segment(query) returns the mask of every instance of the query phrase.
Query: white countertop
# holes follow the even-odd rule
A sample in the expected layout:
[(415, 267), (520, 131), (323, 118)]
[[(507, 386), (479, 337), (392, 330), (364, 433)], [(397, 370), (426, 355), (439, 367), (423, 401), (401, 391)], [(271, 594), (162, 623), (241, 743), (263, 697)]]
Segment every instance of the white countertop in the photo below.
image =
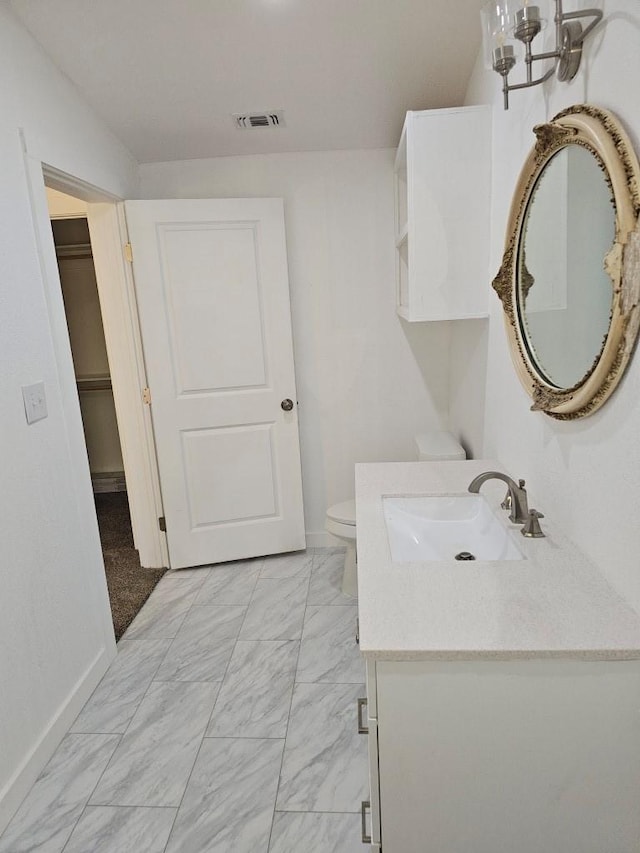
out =
[[(494, 510), (513, 530), (525, 560), (497, 562), (472, 562), (444, 561), (397, 563), (392, 561), (383, 513), (382, 496), (466, 493), (472, 478), (487, 470), (501, 471), (517, 479), (522, 473), (508, 471), (491, 459), (460, 462), (356, 464), (356, 492), (360, 649), (366, 657), (380, 659), (437, 659), (441, 660), (558, 658), (605, 659), (640, 659), (640, 616), (614, 591), (601, 574), (558, 529), (551, 517), (542, 520), (545, 539), (526, 539), (519, 534), (520, 526), (509, 525), (507, 514), (498, 506), (506, 493), (504, 483), (492, 479), (480, 488)], [(530, 493), (529, 506), (546, 512)]]

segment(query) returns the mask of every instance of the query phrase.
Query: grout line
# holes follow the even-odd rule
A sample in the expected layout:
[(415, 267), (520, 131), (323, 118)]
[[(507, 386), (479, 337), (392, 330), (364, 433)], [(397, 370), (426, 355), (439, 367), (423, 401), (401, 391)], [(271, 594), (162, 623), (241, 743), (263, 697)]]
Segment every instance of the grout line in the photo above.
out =
[[(109, 732), (81, 732), (74, 730), (74, 725), (89, 703), (93, 700), (95, 695), (102, 686), (104, 681), (108, 678), (111, 673), (112, 668), (118, 661), (124, 651), (120, 646), (122, 639), (117, 643), (117, 651), (116, 656), (76, 716), (73, 722), (67, 730), (66, 734), (123, 734), (124, 732), (113, 731)], [(143, 638), (135, 639), (125, 641), (129, 643), (139, 644), (137, 643), (148, 642), (156, 643), (169, 641), (167, 652), (173, 641), (167, 638)], [(153, 680), (165, 656), (163, 656), (151, 675), (151, 680)], [(141, 700), (140, 698), (132, 715), (134, 715)]]
[[(186, 781), (182, 796), (176, 810), (174, 819), (165, 845), (163, 849), (163, 853), (167, 850), (170, 841), (175, 829), (177, 818), (184, 801), (193, 773), (202, 749), (209, 726), (219, 698), (226, 675), (228, 671), (229, 665), (237, 644), (238, 640), (236, 636), (233, 648), (229, 657), (222, 680), (218, 682), (208, 682), (211, 683), (218, 683), (219, 687), (211, 712), (203, 729), (203, 734), (190, 772)], [(226, 605), (197, 605), (196, 603), (197, 595), (189, 609), (202, 606), (228, 606)], [(245, 612), (243, 620), (239, 628), (241, 628), (248, 609), (249, 604), (244, 604), (242, 605), (227, 605), (230, 606), (241, 606), (245, 607)], [(205, 583), (203, 583), (200, 588), (199, 592), (200, 592)], [(256, 576), (256, 583), (259, 573), (257, 571)], [(211, 578), (211, 571), (209, 576)], [(169, 650), (167, 652), (168, 655)]]
[[(186, 793), (190, 782), (204, 742), (204, 733), (197, 750), (193, 764), (186, 781), (182, 795), (178, 804), (175, 808), (176, 809), (174, 819), (164, 847), (162, 852), (166, 851), (174, 831), (178, 815), (183, 804)], [(209, 723), (208, 720), (203, 732), (206, 732)]]
[[(127, 637), (127, 631), (121, 639), (126, 637), (131, 640), (140, 639), (160, 639), (175, 640), (176, 636), (183, 624), (187, 614), (193, 605), (193, 601), (184, 611), (183, 617), (178, 625), (174, 634), (172, 637), (152, 635), (149, 637), (144, 628), (137, 638), (135, 632), (132, 637)], [(182, 614), (176, 614), (172, 619), (177, 619)], [(144, 608), (139, 612), (136, 618), (143, 612)], [(197, 596), (197, 592), (195, 592), (194, 599)]]
[[(121, 745), (123, 739), (138, 711), (142, 703), (147, 696), (156, 675), (165, 658), (172, 646), (176, 638), (138, 637), (136, 641), (135, 635), (131, 638), (127, 638), (129, 642), (140, 642), (145, 640), (159, 640), (166, 639), (170, 641), (164, 656), (162, 656), (152, 674), (146, 689), (141, 696), (134, 709), (123, 731), (121, 732), (87, 733), (85, 734), (107, 734), (119, 737), (118, 741), (110, 757), (103, 770), (89, 794), (81, 811), (61, 852), (64, 853), (64, 849), (68, 846), (70, 840), (80, 820), (84, 815), (92, 797), (113, 760), (115, 754)], [(109, 670), (121, 652), (118, 649), (116, 657), (79, 713), (82, 712), (109, 673)], [(108, 804), (102, 804), (101, 807), (107, 807), (120, 808), (123, 806), (119, 806)], [(150, 596), (136, 616), (137, 617), (148, 604)], [(185, 618), (193, 603), (185, 611)], [(126, 638), (126, 632), (120, 639), (122, 640)], [(67, 731), (68, 734), (73, 732)]]
[(329, 811), (326, 809), (307, 809), (304, 811), (297, 809), (275, 809), (280, 814), (356, 814), (360, 815), (360, 811), (350, 812), (343, 809), (337, 809), (334, 811)]
[[(70, 843), (80, 821), (86, 812), (87, 808), (94, 809), (105, 809), (128, 810), (134, 809), (137, 810), (144, 809), (149, 810), (169, 810), (177, 812), (176, 806), (149, 806), (129, 805), (125, 806), (119, 805), (90, 805), (87, 803), (83, 809), (78, 819), (74, 825), (70, 835), (59, 853), (65, 853)], [(163, 851), (167, 848), (165, 844)]]
[(260, 736), (253, 735), (249, 736), (245, 735), (216, 735), (214, 736), (205, 736), (205, 740), (211, 741), (224, 740), (247, 740), (251, 741), (256, 740), (260, 741), (265, 740), (279, 740), (284, 742), (285, 737), (278, 735), (258, 735)]
[[(155, 682), (154, 678), (167, 655), (172, 647), (175, 640), (175, 636), (172, 638), (152, 638), (155, 639), (167, 639), (171, 640), (166, 652), (155, 670), (153, 675), (146, 689), (140, 699), (124, 730), (120, 735), (120, 740), (110, 758), (94, 787), (85, 805), (85, 809), (104, 775), (112, 763), (114, 755), (119, 748), (125, 735), (129, 730), (134, 719), (154, 683), (169, 683), (167, 682)], [(190, 605), (185, 610), (184, 617), (177, 630), (176, 635), (182, 626), (187, 614), (193, 605), (193, 600)], [(139, 613), (143, 610), (147, 603), (146, 601)], [(105, 806), (111, 804), (101, 804)]]
[[(256, 580), (249, 600), (249, 604), (241, 605), (229, 605), (232, 606), (245, 606), (245, 614), (235, 639), (234, 645), (226, 665), (222, 681), (215, 683), (219, 683), (219, 687), (210, 715), (204, 728), (200, 744), (197, 751), (195, 759), (185, 785), (183, 793), (177, 808), (173, 823), (164, 848), (163, 853), (166, 851), (174, 831), (179, 813), (182, 806), (196, 765), (206, 738), (206, 734), (208, 730), (224, 684), (224, 680), (228, 672), (230, 663), (233, 657), (238, 641), (239, 634), (246, 617), (259, 575), (259, 569), (256, 573)], [(196, 605), (192, 602), (192, 606), (207, 606), (205, 605)]]
[(88, 808), (117, 809), (129, 810), (134, 809), (138, 810), (142, 809), (150, 811), (155, 810), (168, 810), (173, 811), (178, 808), (174, 805), (122, 805), (100, 804), (98, 805), (88, 805)]
[[(265, 562), (264, 560), (255, 562), (260, 565), (255, 574), (255, 578), (248, 603), (227, 605), (228, 604), (197, 604), (196, 600), (203, 586), (215, 570), (216, 566), (211, 567), (197, 588), (193, 590), (194, 594), (184, 613), (173, 637), (148, 636), (144, 631), (137, 635), (129, 636), (125, 633), (121, 639), (129, 643), (136, 643), (168, 641), (168, 646), (165, 653), (160, 659), (150, 678), (149, 683), (137, 702), (123, 731), (119, 732), (73, 732), (69, 729), (65, 734), (84, 736), (98, 735), (117, 738), (117, 742), (109, 759), (89, 794), (79, 815), (73, 826), (63, 849), (67, 847), (78, 823), (88, 808), (111, 808), (115, 809), (146, 808), (175, 809), (175, 817), (164, 848), (166, 850), (174, 830), (177, 817), (181, 808), (199, 756), (226, 677), (228, 673), (230, 663), (236, 650), (238, 642), (246, 642), (240, 639), (240, 634), (247, 617), (250, 605), (254, 600), (261, 570)], [(121, 805), (108, 803), (90, 804), (91, 799), (105, 774), (112, 764), (114, 756), (120, 747), (125, 736), (128, 732), (143, 702), (154, 684), (166, 684), (199, 683), (210, 685), (219, 684), (219, 689), (206, 725), (190, 772), (178, 805), (164, 806)], [(155, 680), (157, 674), (171, 650), (189, 613), (193, 608), (208, 607), (245, 607), (245, 613), (236, 636), (227, 638), (215, 638), (234, 640), (234, 645), (222, 678), (214, 681), (197, 681)], [(306, 578), (306, 595), (303, 606), (302, 627), (299, 637), (289, 638), (245, 640), (249, 642), (271, 643), (298, 642), (298, 647), (290, 693), (286, 730), (284, 737), (270, 737), (248, 738), (236, 737), (227, 739), (268, 740), (282, 740), (282, 754), (278, 779), (272, 813), (272, 818), (269, 839), (270, 844), (274, 817), (277, 810), (276, 806), (280, 785), (287, 737), (289, 732), (293, 699), (296, 683), (308, 683), (296, 681), (305, 622), (307, 613), (310, 587), (316, 562), (317, 554), (315, 549), (307, 549), (307, 555), (311, 557), (311, 568)], [(164, 581), (172, 581), (176, 580), (193, 582), (194, 576), (182, 578), (176, 577), (168, 577), (164, 575), (158, 586)], [(262, 578), (271, 581), (282, 581), (305, 578), (305, 575), (295, 575), (284, 578)], [(108, 675), (107, 671), (83, 707), (83, 709)], [(147, 599), (140, 613), (149, 605), (150, 599)]]
[[(267, 852), (271, 846), (272, 836), (277, 804), (282, 775), (282, 772), (291, 717), (291, 712), (296, 683), (296, 679), (303, 639), (304, 629), (304, 623), (306, 619), (307, 603), (310, 588), (311, 578), (311, 573), (309, 573), (303, 618), (300, 638), (298, 646), (298, 653), (294, 670), (294, 676), (292, 685), (284, 739), (280, 766), (277, 785), (267, 846)], [(312, 572), (315, 558), (315, 551), (312, 557)]]
[[(217, 683), (222, 681), (224, 677), (204, 681), (201, 679), (184, 679), (174, 678), (170, 679), (164, 678), (156, 679), (155, 677), (167, 659), (171, 652), (174, 644), (179, 639), (178, 635), (184, 626), (188, 613), (197, 608), (201, 607), (201, 605), (192, 604), (182, 624), (175, 637), (171, 641), (167, 650), (154, 674), (153, 680), (159, 683), (190, 683), (194, 682), (199, 683)], [(228, 637), (215, 637), (214, 640), (219, 641), (232, 640), (237, 641), (237, 637), (230, 636)], [(243, 605), (226, 605), (230, 607), (243, 607), (245, 611), (245, 617), (247, 607)], [(235, 649), (235, 642), (232, 651)]]
[(90, 800), (93, 795), (98, 784), (107, 768), (111, 762), (116, 751), (119, 747), (122, 740), (122, 735), (115, 734), (112, 736), (118, 736), (118, 741), (108, 761), (98, 779), (96, 783), (90, 791), (78, 816), (61, 851), (63, 853), (67, 847), (71, 838), (77, 827), (80, 820), (85, 813)]
[(202, 678), (186, 679), (180, 679), (172, 678), (174, 679), (162, 678), (154, 678), (153, 683), (158, 684), (222, 684), (222, 678), (211, 679), (207, 680)]
[[(284, 736), (278, 735), (271, 735), (249, 736), (239, 734), (222, 736), (218, 735), (205, 735), (208, 729), (220, 696), (223, 687), (222, 683), (211, 715), (204, 738), (212, 740), (219, 739), (276, 740), (285, 740), (286, 736), (286, 730)], [(283, 644), (296, 643), (298, 646), (298, 652), (295, 665), (293, 669), (294, 677), (292, 684), (292, 690), (295, 685), (295, 673), (298, 661), (301, 641), (300, 639), (292, 640), (246, 640), (238, 638), (231, 656), (225, 674), (225, 678), (228, 672), (228, 669), (238, 644), (238, 643), (263, 644), (276, 644), (281, 647)], [(289, 711), (291, 706), (291, 697), (289, 703)]]
[(276, 809), (276, 813), (281, 814), (324, 814), (331, 815), (335, 814), (350, 815), (361, 815), (359, 810), (354, 811), (334, 810), (336, 811), (318, 810), (313, 810), (309, 809), (305, 810)]

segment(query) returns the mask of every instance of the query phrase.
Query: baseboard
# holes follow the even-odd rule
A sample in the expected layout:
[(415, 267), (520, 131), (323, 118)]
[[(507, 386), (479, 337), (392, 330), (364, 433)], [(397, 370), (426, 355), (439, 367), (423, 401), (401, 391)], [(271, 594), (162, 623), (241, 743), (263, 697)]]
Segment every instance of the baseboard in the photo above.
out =
[(114, 656), (115, 645), (111, 647), (103, 647), (80, 678), (47, 727), (0, 792), (0, 835), (6, 827), (84, 705), (91, 695), (108, 668)]
[(345, 543), (326, 531), (319, 532), (306, 532), (306, 544), (307, 548), (324, 547), (344, 547)]

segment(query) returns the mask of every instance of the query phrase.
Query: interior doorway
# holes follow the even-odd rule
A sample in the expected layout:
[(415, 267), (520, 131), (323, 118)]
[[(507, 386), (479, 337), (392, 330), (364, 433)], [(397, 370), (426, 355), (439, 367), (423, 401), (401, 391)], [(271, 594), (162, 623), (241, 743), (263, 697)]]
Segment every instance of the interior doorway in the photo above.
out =
[(90, 471), (115, 635), (118, 640), (146, 600), (163, 573), (163, 569), (143, 569), (134, 542), (122, 449), (114, 401), (113, 388), (92, 250), (86, 202), (47, 187), (47, 198), (84, 431), (85, 442)]

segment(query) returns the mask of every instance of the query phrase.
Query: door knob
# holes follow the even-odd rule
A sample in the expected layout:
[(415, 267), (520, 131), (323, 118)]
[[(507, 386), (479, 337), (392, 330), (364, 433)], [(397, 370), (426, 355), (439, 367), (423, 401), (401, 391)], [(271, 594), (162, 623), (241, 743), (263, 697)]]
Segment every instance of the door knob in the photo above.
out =
[(294, 405), (292, 400), (288, 398), (285, 398), (281, 403), (281, 408), (285, 411), (290, 411), (292, 410)]

